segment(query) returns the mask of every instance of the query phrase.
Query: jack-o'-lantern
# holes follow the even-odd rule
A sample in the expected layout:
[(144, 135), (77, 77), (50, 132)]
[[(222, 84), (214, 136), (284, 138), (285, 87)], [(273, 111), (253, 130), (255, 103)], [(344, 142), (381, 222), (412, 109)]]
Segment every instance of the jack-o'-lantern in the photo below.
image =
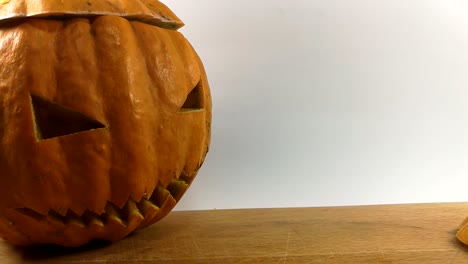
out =
[(95, 239), (114, 241), (161, 219), (170, 212), (190, 185), (205, 158), (210, 140), (211, 100), (207, 79), (201, 61), (191, 46), (177, 30), (183, 23), (165, 6), (156, 0), (2, 0), (0, 7), (0, 236), (14, 244), (21, 245), (49, 243), (67, 246), (78, 246)]

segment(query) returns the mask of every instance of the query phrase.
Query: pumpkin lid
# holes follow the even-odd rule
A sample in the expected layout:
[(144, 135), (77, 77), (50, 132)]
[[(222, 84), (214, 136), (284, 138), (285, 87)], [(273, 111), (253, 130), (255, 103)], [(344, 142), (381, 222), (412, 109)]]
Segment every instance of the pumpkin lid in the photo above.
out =
[(163, 28), (176, 30), (184, 25), (182, 21), (167, 7), (157, 0), (0, 0), (0, 22), (17, 18), (34, 17), (62, 17), (112, 15), (123, 17), (130, 20), (135, 20), (154, 25)]

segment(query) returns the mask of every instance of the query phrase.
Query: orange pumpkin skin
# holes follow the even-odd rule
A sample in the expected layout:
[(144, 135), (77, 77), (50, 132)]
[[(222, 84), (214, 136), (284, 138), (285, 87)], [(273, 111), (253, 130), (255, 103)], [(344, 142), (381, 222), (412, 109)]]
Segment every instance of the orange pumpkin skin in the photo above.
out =
[[(199, 57), (181, 34), (172, 29), (182, 24), (129, 18), (122, 15), (77, 15), (64, 12), (68, 16), (53, 19), (29, 17), (5, 21), (0, 26), (0, 182), (0, 236), (14, 244), (21, 245), (50, 243), (66, 246), (78, 246), (95, 239), (115, 241), (124, 237), (133, 231), (147, 226), (161, 219), (171, 211), (189, 186), (203, 162), (210, 142), (211, 100), (207, 78)], [(70, 123), (78, 123), (77, 128), (69, 127)]]

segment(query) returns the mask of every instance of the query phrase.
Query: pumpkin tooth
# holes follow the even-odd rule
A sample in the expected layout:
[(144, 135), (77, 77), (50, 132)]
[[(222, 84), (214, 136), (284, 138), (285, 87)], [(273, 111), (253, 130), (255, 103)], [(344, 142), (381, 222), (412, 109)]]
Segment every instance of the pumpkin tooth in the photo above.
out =
[(170, 192), (166, 189), (160, 185), (158, 185), (155, 192), (150, 199), (150, 201), (154, 203), (157, 207), (161, 208), (161, 207), (169, 194), (170, 196)]
[(178, 178), (178, 179), (185, 182), (186, 184), (190, 185), (190, 184), (193, 180), (198, 171), (195, 171), (191, 176), (184, 168)]
[(170, 183), (167, 188), (167, 189), (172, 196), (178, 201), (182, 196), (188, 188), (189, 186), (186, 182), (180, 179), (179, 180), (175, 179), (172, 179)]
[[(129, 234), (132, 230), (128, 226), (128, 222), (124, 221), (128, 219), (123, 219), (123, 214), (124, 216), (123, 210), (119, 208), (113, 204), (109, 202), (106, 206), (104, 215), (105, 219), (104, 226), (100, 232), (102, 236), (109, 240), (114, 241), (120, 239)], [(135, 225), (131, 220), (129, 224)]]
[(88, 226), (92, 228), (94, 226), (99, 227), (103, 227), (104, 225), (104, 224), (100, 217), (95, 213), (88, 210), (86, 210), (82, 217), (86, 224)]
[(67, 214), (70, 210), (68, 208), (64, 207), (55, 207), (53, 208), (53, 212), (54, 212), (59, 215), (64, 216), (68, 215)]
[(140, 211), (145, 218), (146, 218), (150, 217), (147, 215), (154, 211), (160, 210), (159, 209), (155, 204), (150, 201), (146, 199), (142, 199), (137, 205)]
[(131, 199), (129, 199), (122, 210), (122, 212), (125, 216), (125, 219), (128, 220), (132, 217), (136, 216), (140, 216), (143, 218), (135, 201)]
[(123, 209), (124, 214), (125, 212), (126, 218), (126, 228), (129, 230), (133, 230), (138, 227), (140, 223), (144, 221), (144, 217), (140, 212), (137, 206), (136, 202), (131, 199), (129, 199)]
[(62, 218), (62, 222), (63, 221), (68, 225), (73, 225), (78, 227), (85, 228), (86, 227), (85, 223), (82, 218), (82, 217), (79, 216), (72, 211), (70, 210), (68, 210), (68, 211), (64, 218)]
[(123, 222), (115, 206), (111, 203), (107, 203), (106, 206), (105, 210), (106, 224), (108, 224), (111, 220), (111, 222), (115, 222), (119, 223), (124, 226)]
[(180, 176), (179, 174), (179, 179), (183, 180), (189, 178), (190, 178), (188, 173), (184, 168), (181, 172)]
[(54, 224), (64, 225), (68, 222), (67, 221), (66, 217), (63, 216), (56, 212), (52, 210), (47, 214), (46, 218), (48, 222), (52, 222)]
[(67, 219), (67, 225), (70, 226), (76, 226), (81, 228), (85, 228), (86, 227), (82, 219), (78, 218), (71, 218)]
[(46, 223), (47, 222), (49, 222), (53, 224), (51, 225), (61, 226), (65, 226), (69, 223), (68, 222), (67, 218), (52, 210), (45, 216)]
[(168, 191), (164, 189), (166, 192), (165, 191), (166, 196), (165, 196), (164, 200), (161, 201), (161, 205), (160, 208), (154, 218), (149, 221), (146, 225), (147, 226), (152, 224), (160, 220), (166, 216), (174, 207), (177, 203), (177, 202)]
[(144, 217), (144, 221), (141, 222), (139, 227), (137, 228), (139, 229), (144, 227), (148, 225), (148, 224), (157, 214), (159, 210), (159, 208), (154, 204), (150, 201), (146, 199), (142, 199), (137, 205), (142, 213)]

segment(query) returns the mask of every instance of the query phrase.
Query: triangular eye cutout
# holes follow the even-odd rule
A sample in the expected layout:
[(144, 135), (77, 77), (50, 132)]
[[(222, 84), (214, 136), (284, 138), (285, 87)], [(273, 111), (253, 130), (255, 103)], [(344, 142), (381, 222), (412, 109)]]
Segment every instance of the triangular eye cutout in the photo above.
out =
[(180, 110), (182, 112), (186, 112), (197, 111), (203, 109), (203, 97), (201, 81), (195, 86), (195, 87), (188, 95), (185, 102), (184, 103)]
[(34, 95), (30, 95), (32, 109), (34, 120), (34, 126), (37, 140), (40, 141), (52, 138), (69, 135), (106, 127), (101, 123), (80, 113), (46, 100), (46, 99)]

